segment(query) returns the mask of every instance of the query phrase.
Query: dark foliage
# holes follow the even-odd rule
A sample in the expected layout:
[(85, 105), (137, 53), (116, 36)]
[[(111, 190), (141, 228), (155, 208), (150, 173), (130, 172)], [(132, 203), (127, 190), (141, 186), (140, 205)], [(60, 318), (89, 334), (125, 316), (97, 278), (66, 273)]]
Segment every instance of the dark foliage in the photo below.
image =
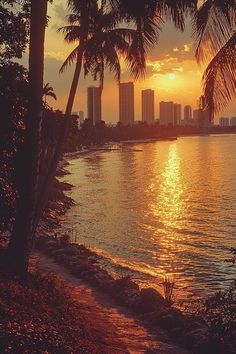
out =
[(1, 53), (0, 60), (0, 64), (5, 63), (13, 58), (21, 58), (27, 44), (29, 31), (29, 16), (28, 1), (23, 1), (5, 0), (1, 1), (0, 8), (0, 49)]
[(17, 152), (22, 145), (24, 132), (24, 118), (27, 107), (27, 88), (28, 82), (26, 70), (21, 66), (15, 63), (8, 63), (8, 64), (0, 66), (0, 105), (1, 109), (0, 118), (0, 163), (1, 167), (0, 172), (0, 228), (8, 226), (12, 220), (15, 207), (15, 203), (17, 194), (16, 187), (16, 167), (18, 163), (17, 156)]
[(218, 338), (225, 348), (225, 353), (235, 353), (236, 349), (236, 282), (226, 291), (218, 292), (213, 296), (209, 297), (204, 304), (202, 314), (209, 326), (211, 332), (213, 336)]
[[(224, 354), (234, 354), (236, 351), (236, 279), (235, 279), (229, 289), (222, 291), (218, 292), (212, 296), (211, 296), (204, 302), (201, 314), (204, 318), (208, 325), (212, 336), (217, 338), (221, 342), (224, 349)], [(232, 258), (225, 261), (232, 263), (232, 267), (235, 265), (236, 253), (236, 248), (231, 249)]]

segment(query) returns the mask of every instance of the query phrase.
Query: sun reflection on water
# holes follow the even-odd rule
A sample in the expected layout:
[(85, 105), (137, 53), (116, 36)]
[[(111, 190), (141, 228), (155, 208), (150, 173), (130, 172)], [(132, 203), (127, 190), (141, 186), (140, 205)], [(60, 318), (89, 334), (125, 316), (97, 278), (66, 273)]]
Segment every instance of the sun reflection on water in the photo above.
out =
[(181, 181), (181, 171), (180, 160), (177, 149), (176, 144), (172, 144), (169, 148), (165, 165), (163, 172), (159, 177), (159, 166), (156, 166), (156, 177), (149, 187), (150, 190), (153, 195), (151, 204), (150, 205), (150, 209), (154, 217), (162, 224), (164, 228), (170, 231), (170, 229), (177, 229), (180, 227), (180, 223), (184, 210), (183, 201), (181, 197), (183, 193), (183, 187)]
[(165, 168), (162, 174), (162, 182), (160, 187), (160, 191), (159, 198), (162, 202), (158, 206), (159, 208), (158, 215), (160, 218), (162, 223), (168, 228), (173, 228), (178, 229), (180, 226), (180, 220), (183, 213), (183, 201), (181, 197), (183, 193), (183, 188), (181, 182), (180, 160), (177, 149), (176, 145), (171, 145), (169, 149), (168, 155), (166, 163)]
[(160, 169), (158, 165), (155, 166), (155, 177), (149, 187), (150, 196), (151, 201), (149, 206), (152, 217), (156, 222), (156, 228), (153, 228), (152, 242), (157, 245), (158, 248), (152, 258), (156, 260), (156, 268), (161, 275), (171, 275), (173, 278), (179, 271), (179, 267), (181, 267), (181, 262), (178, 262), (178, 270), (176, 267), (176, 261), (175, 256), (177, 249), (181, 252), (181, 242), (179, 242), (185, 236), (177, 231), (182, 229), (184, 225), (185, 204), (183, 196), (184, 190), (181, 173), (181, 162), (178, 150), (176, 144), (171, 144), (168, 149), (165, 162), (163, 167), (163, 171), (160, 175)]

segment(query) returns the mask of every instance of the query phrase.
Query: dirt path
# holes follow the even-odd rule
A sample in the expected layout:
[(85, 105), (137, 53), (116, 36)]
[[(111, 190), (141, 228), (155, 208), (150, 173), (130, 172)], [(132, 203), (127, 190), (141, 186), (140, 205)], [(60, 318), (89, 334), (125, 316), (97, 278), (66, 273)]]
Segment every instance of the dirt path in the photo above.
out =
[(91, 330), (101, 338), (108, 354), (139, 354), (143, 353), (158, 354), (190, 354), (190, 352), (170, 344), (164, 342), (164, 335), (160, 333), (154, 336), (145, 329), (141, 323), (136, 319), (124, 308), (116, 306), (108, 296), (86, 284), (72, 275), (64, 268), (56, 263), (50, 258), (43, 254), (35, 251), (30, 262), (42, 272), (52, 272), (62, 279), (70, 288), (70, 292), (73, 299), (79, 303), (81, 309), (81, 313), (84, 317)]

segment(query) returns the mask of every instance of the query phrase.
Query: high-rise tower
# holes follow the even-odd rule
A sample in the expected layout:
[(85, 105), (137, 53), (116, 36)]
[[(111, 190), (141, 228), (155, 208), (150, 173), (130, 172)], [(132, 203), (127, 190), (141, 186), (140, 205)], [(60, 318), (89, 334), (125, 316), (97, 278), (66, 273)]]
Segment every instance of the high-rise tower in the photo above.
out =
[(162, 102), (164, 101), (160, 102), (160, 125), (163, 125), (168, 126), (169, 124), (174, 125), (174, 103), (170, 101), (171, 102)]
[(184, 121), (187, 122), (191, 120), (192, 120), (192, 107), (190, 105), (186, 105), (184, 108)]
[(92, 87), (88, 87), (87, 92), (87, 103), (88, 115), (88, 119), (93, 123), (91, 124), (95, 125), (101, 122), (101, 89), (98, 87), (90, 86)]
[(119, 121), (124, 125), (128, 125), (128, 124), (132, 125), (134, 122), (134, 86), (133, 82), (128, 82), (126, 83), (120, 83), (119, 88)]
[(154, 123), (154, 115), (155, 117), (154, 108), (154, 90), (148, 89), (142, 91), (142, 121), (147, 123), (151, 125), (152, 124)]

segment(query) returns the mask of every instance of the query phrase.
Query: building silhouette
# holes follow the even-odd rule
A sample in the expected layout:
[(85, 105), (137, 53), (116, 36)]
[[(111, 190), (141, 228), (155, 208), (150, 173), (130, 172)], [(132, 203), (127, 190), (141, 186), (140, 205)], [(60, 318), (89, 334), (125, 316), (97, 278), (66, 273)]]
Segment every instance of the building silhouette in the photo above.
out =
[(219, 125), (223, 127), (227, 127), (230, 126), (230, 119), (227, 117), (220, 117), (219, 121)]
[(236, 126), (236, 117), (232, 117), (230, 121), (231, 125), (232, 126)]
[(160, 119), (159, 121), (160, 125), (164, 125), (167, 126), (171, 124), (172, 126), (174, 123), (174, 103), (170, 101), (171, 102), (167, 102), (162, 101), (159, 105), (160, 115)]
[(193, 119), (192, 114), (192, 107), (190, 105), (186, 105), (184, 108), (184, 121), (187, 122)]
[(179, 104), (175, 103), (174, 106), (174, 118), (173, 125), (176, 126), (181, 124), (181, 114), (182, 108), (181, 104)]
[(155, 112), (154, 105), (155, 107), (154, 98), (154, 90), (148, 89), (147, 90), (143, 90), (141, 96), (142, 94), (142, 121), (148, 123), (149, 125), (154, 124)]
[(119, 88), (119, 121), (124, 125), (133, 125), (134, 123), (134, 86), (133, 82), (128, 82), (126, 83), (120, 83)]
[(88, 114), (88, 118), (93, 125), (95, 125), (101, 122), (101, 90), (99, 87), (89, 86), (87, 90), (87, 104)]

